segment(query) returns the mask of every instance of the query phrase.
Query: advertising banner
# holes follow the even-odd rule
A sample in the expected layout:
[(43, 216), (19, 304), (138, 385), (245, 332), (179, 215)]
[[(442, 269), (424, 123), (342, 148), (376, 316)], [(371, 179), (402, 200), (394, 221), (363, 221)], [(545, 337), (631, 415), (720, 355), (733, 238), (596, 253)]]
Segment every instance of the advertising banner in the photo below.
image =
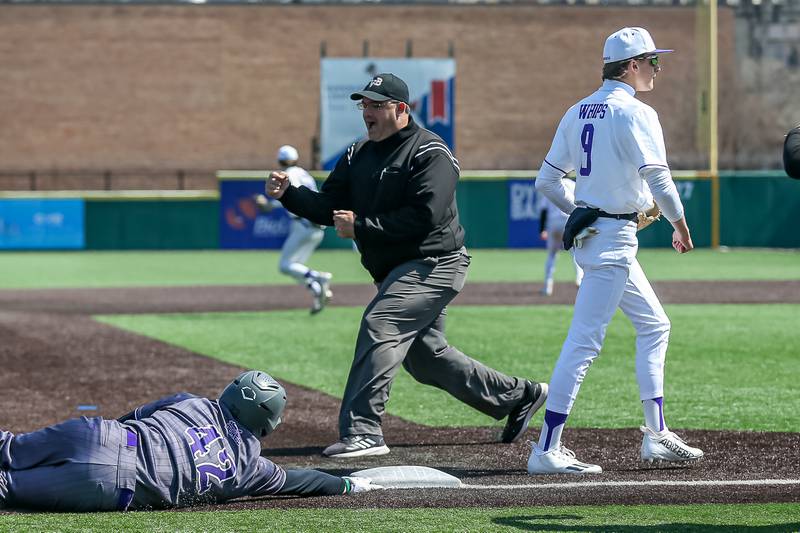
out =
[(80, 199), (18, 199), (0, 199), (0, 249), (84, 249), (84, 201)]
[(508, 248), (535, 248), (544, 247), (546, 243), (539, 238), (539, 215), (536, 208), (537, 198), (533, 180), (527, 179), (523, 180), (507, 180), (509, 200), (509, 211)]
[(265, 180), (228, 180), (220, 181), (220, 247), (224, 249), (280, 249), (289, 232), (290, 220), (287, 211), (280, 206), (267, 213), (261, 212), (253, 196), (264, 191)]
[(320, 94), (321, 98), (321, 162), (323, 170), (331, 170), (349, 146), (366, 135), (365, 125), (354, 101), (349, 98), (351, 93), (362, 90), (375, 75), (386, 72), (393, 73), (405, 81), (409, 89), (413, 117), (417, 123), (439, 135), (455, 154), (454, 121), (455, 60), (451, 58), (323, 58), (321, 62)]

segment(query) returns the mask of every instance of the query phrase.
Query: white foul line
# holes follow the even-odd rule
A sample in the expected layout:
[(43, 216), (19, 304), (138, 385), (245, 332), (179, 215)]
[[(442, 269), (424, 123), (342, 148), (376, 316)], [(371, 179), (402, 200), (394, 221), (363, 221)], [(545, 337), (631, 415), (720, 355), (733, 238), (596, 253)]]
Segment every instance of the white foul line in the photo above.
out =
[(508, 490), (554, 488), (584, 488), (642, 486), (749, 486), (776, 485), (789, 485), (800, 484), (800, 479), (757, 479), (755, 480), (698, 480), (676, 481), (632, 481), (576, 482), (534, 484), (512, 485), (482, 485), (462, 484), (461, 488), (466, 489), (489, 490)]

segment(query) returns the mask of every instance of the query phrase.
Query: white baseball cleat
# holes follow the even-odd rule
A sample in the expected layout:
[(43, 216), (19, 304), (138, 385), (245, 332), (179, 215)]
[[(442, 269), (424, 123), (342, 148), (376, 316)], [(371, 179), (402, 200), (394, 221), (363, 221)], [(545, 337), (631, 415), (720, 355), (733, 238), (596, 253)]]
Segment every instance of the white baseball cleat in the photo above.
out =
[(534, 444), (527, 465), (527, 470), (529, 475), (554, 474), (588, 474), (601, 473), (602, 469), (600, 466), (581, 462), (576, 459), (574, 452), (561, 445), (558, 446), (546, 452), (542, 451), (537, 444)]
[(333, 276), (332, 273), (327, 272), (319, 271), (315, 277), (316, 280), (322, 283), (323, 282), (330, 282)]
[(645, 426), (641, 426), (640, 430), (644, 433), (641, 448), (641, 460), (648, 462), (660, 461), (671, 462), (683, 462), (694, 461), (702, 458), (704, 454), (702, 450), (687, 445), (681, 438), (671, 431), (665, 430), (661, 432), (656, 432)]
[(307, 283), (308, 288), (310, 289), (313, 295), (312, 307), (310, 311), (312, 315), (320, 312), (326, 307), (333, 294), (330, 288), (330, 281), (332, 278), (332, 274), (327, 272), (317, 272)]
[(330, 292), (325, 285), (315, 280), (313, 280), (307, 285), (311, 291), (313, 296), (312, 305), (310, 311), (312, 315), (316, 314), (323, 310), (327, 304), (330, 297), (329, 292)]
[(328, 300), (332, 298), (333, 294), (330, 288), (330, 282), (333, 276), (330, 272), (319, 272), (316, 279), (320, 284), (322, 288), (325, 298)]
[(554, 283), (552, 279), (550, 279), (545, 281), (545, 283), (539, 293), (545, 296), (551, 296), (553, 293)]

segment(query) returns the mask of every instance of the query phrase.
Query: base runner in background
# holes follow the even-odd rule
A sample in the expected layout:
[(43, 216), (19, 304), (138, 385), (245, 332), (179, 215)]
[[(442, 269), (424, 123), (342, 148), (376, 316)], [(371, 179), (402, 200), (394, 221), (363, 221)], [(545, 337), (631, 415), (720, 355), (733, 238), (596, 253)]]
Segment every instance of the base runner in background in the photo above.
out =
[[(288, 236), (282, 247), (279, 262), (279, 270), (304, 285), (311, 291), (313, 298), (310, 313), (315, 314), (323, 310), (332, 295), (330, 284), (332, 273), (312, 270), (305, 264), (324, 237), (324, 227), (313, 223), (290, 212), (291, 223)], [(292, 185), (296, 187), (304, 186), (316, 192), (318, 187), (313, 177), (304, 169), (297, 165), (299, 153), (293, 146), (285, 145), (279, 148), (277, 158), (281, 170), (286, 173)], [(256, 196), (256, 201), (262, 211), (268, 212), (281, 205), (279, 201), (270, 199), (262, 193)]]
[[(544, 285), (540, 291), (542, 295), (549, 296), (553, 294), (555, 268), (558, 251), (564, 250), (563, 241), (564, 226), (567, 220), (567, 214), (562, 211), (544, 195), (538, 195), (537, 207), (540, 223), (540, 236), (542, 240), (546, 241), (547, 255), (545, 267)], [(575, 262), (573, 253), (568, 252), (573, 263), (576, 273), (575, 284), (579, 287), (584, 273), (579, 265)], [(574, 196), (575, 182), (565, 177), (562, 182), (567, 190)]]
[[(635, 98), (636, 91), (651, 91), (660, 68), (660, 54), (672, 51), (657, 49), (647, 29), (635, 27), (621, 29), (608, 37), (603, 50), (603, 84), (597, 91), (569, 108), (560, 122), (553, 141), (534, 186), (570, 216), (565, 229), (565, 247), (575, 246), (574, 257), (585, 273), (577, 294), (571, 325), (551, 377), (544, 421), (538, 444), (534, 444), (527, 465), (529, 474), (578, 474), (602, 472), (601, 466), (581, 462), (561, 441), (562, 430), (589, 368), (600, 352), (608, 325), (619, 307), (632, 322), (636, 331), (636, 374), (645, 420), (640, 456), (643, 461), (685, 462), (701, 458), (704, 452), (689, 445), (668, 429), (663, 415), (664, 366), (671, 324), (636, 258), (638, 243), (636, 232), (639, 214), (650, 210), (656, 202), (673, 227), (672, 245), (679, 254), (691, 251), (693, 246), (683, 207), (668, 166), (662, 130), (655, 110)], [(563, 176), (574, 169), (577, 180), (574, 196), (563, 184)]]
[(321, 496), (363, 492), (380, 488), (365, 477), (340, 477), (310, 469), (284, 469), (261, 455), (261, 438), (272, 432), (280, 423), (286, 400), (285, 389), (266, 373), (252, 370), (241, 374), (225, 388), (218, 401), (181, 393), (141, 406), (117, 420), (81, 417), (36, 431), (17, 435), (0, 429), (0, 507), (30, 508), (51, 511), (102, 511), (170, 508), (217, 503), (245, 496)]

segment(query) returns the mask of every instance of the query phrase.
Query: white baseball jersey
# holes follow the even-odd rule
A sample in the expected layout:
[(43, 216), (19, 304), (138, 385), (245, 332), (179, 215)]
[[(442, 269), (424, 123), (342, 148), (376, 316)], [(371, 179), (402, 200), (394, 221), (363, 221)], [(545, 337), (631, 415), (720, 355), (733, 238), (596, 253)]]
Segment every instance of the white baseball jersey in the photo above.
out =
[(634, 88), (622, 82), (605, 80), (601, 88), (568, 109), (559, 125), (551, 147), (545, 159), (545, 164), (564, 174), (574, 170), (577, 180), (575, 204), (598, 208), (609, 213), (620, 214), (643, 211), (652, 205), (653, 197), (646, 181), (640, 176), (639, 171), (647, 167), (658, 167), (668, 169), (663, 133), (656, 113), (651, 107), (635, 98)]
[(313, 177), (304, 169), (298, 166), (292, 166), (285, 169), (291, 184), (296, 187), (305, 186), (313, 191), (317, 191), (317, 184)]
[[(318, 191), (317, 183), (313, 177), (304, 169), (298, 166), (290, 166), (283, 170), (288, 176), (291, 185), (297, 187), (304, 186), (315, 192)], [(301, 217), (298, 217), (292, 213), (287, 211), (289, 215), (293, 219), (298, 219)], [(281, 205), (278, 200), (271, 200), (277, 205)]]

